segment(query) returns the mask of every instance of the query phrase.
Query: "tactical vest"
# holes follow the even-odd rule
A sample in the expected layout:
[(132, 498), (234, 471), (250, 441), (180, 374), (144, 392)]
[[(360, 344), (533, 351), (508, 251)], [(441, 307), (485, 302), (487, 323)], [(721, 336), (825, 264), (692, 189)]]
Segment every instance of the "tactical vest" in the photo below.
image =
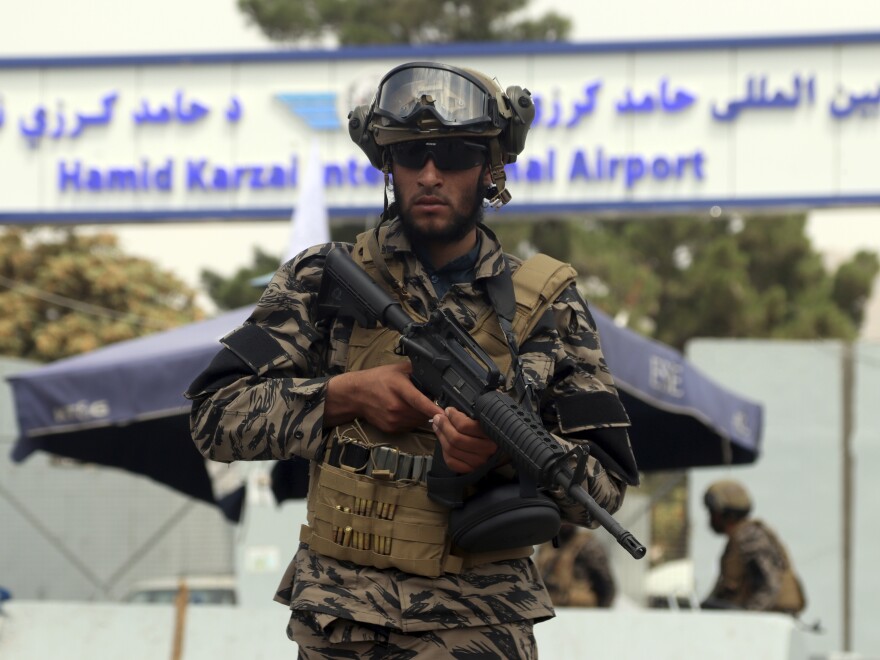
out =
[[(803, 589), (783, 545), (772, 531), (759, 520), (750, 520), (743, 524), (757, 525), (764, 531), (781, 556), (783, 564), (780, 588), (775, 602), (769, 609), (773, 611), (796, 614), (803, 610), (806, 604)], [(739, 544), (731, 542), (721, 561), (721, 572), (726, 586), (732, 590), (731, 601), (744, 608), (752, 596), (747, 573), (747, 566)]]
[[(534, 552), (532, 546), (481, 553), (467, 553), (453, 546), (448, 531), (450, 509), (430, 499), (424, 481), (392, 480), (357, 474), (344, 468), (312, 461), (310, 477), (307, 524), (303, 526), (300, 537), (313, 551), (338, 559), (383, 569), (394, 567), (409, 573), (433, 577), (489, 562), (528, 557)], [(536, 255), (523, 263), (513, 276), (516, 310), (513, 326), (515, 336), (520, 340), (528, 334), (559, 294), (574, 280), (575, 272), (571, 267), (544, 255)], [(408, 433), (386, 434), (366, 422), (357, 421), (332, 429), (331, 442), (355, 441), (362, 444), (391, 446), (402, 452), (428, 457), (433, 455), (436, 437), (428, 425)], [(379, 241), (372, 231), (358, 236), (352, 256), (371, 277), (398, 299), (406, 312), (418, 322), (426, 321), (406, 302), (409, 295), (402, 289), (403, 264), (381, 257)], [(362, 370), (407, 359), (394, 353), (400, 333), (383, 327), (367, 329), (355, 324), (349, 342), (347, 371)], [(493, 309), (489, 306), (477, 320), (471, 334), (496, 363), (502, 373), (509, 373), (512, 357)]]

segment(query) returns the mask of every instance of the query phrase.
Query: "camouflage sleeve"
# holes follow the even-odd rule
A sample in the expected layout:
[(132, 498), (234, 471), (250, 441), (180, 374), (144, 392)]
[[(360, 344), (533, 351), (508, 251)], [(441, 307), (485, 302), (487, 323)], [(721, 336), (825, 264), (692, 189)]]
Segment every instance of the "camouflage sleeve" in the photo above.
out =
[[(547, 384), (539, 391), (541, 414), (545, 424), (567, 449), (581, 443), (589, 448), (585, 488), (601, 507), (612, 513), (618, 510), (623, 500), (627, 484), (638, 485), (638, 473), (626, 430), (629, 420), (618, 397), (614, 382), (603, 356), (597, 329), (586, 303), (572, 284), (555, 301), (550, 312), (551, 320), (541, 324), (522, 346), (523, 353), (542, 354), (548, 373), (545, 378), (533, 373), (533, 379)], [(567, 521), (588, 527), (596, 527), (584, 508), (563, 494), (561, 488), (552, 494), (557, 500)], [(535, 360), (526, 360), (527, 364), (536, 364)]]
[(193, 400), (191, 427), (193, 439), (203, 455), (217, 461), (285, 459), (297, 455), (311, 460), (323, 439), (323, 413), (327, 379), (336, 372), (327, 364), (331, 344), (327, 329), (316, 321), (316, 307), (324, 257), (334, 243), (308, 249), (277, 271), (247, 322), (221, 340), (225, 347), (214, 362), (238, 365), (222, 370), (222, 377), (196, 379), (200, 385), (187, 393)]
[[(588, 456), (584, 488), (600, 507), (613, 514), (621, 507), (626, 490), (626, 484), (616, 477), (605, 470), (601, 463), (592, 456)], [(562, 488), (558, 487), (549, 491), (549, 495), (556, 501), (559, 506), (563, 519), (574, 524), (590, 528), (597, 528), (600, 524), (593, 519), (582, 505), (565, 494)], [(577, 443), (567, 442), (558, 436), (554, 436), (565, 448), (571, 448)]]
[(746, 571), (746, 578), (751, 584), (749, 599), (743, 604), (745, 609), (762, 611), (771, 610), (776, 603), (781, 586), (783, 570), (782, 561), (778, 549), (769, 535), (758, 525), (743, 525), (737, 537)]
[(729, 585), (725, 575), (720, 571), (711, 590), (701, 605), (705, 609), (718, 608), (720, 603), (731, 603), (735, 593), (735, 588)]

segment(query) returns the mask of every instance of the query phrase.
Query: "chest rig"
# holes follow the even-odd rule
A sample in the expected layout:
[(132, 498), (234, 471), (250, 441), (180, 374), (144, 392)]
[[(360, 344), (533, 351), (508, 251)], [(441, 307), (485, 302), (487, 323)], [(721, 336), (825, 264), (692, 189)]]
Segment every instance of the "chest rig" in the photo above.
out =
[[(449, 534), (449, 508), (429, 498), (425, 480), (437, 440), (428, 424), (407, 433), (387, 434), (360, 419), (332, 429), (323, 462), (312, 462), (308, 500), (308, 524), (303, 526), (300, 539), (320, 554), (378, 568), (394, 567), (406, 572), (431, 577), (490, 562), (531, 556), (533, 546), (483, 552), (466, 552), (454, 545)], [(508, 388), (515, 388), (517, 369), (511, 369), (513, 358), (507, 333), (519, 338), (526, 337), (562, 290), (574, 280), (574, 269), (545, 255), (536, 255), (522, 264), (512, 277), (515, 306), (505, 329), (490, 304), (478, 314), (470, 333), (507, 377)], [(359, 235), (351, 257), (379, 284), (400, 301), (403, 308), (417, 323), (426, 321), (409, 302), (410, 296), (403, 284), (403, 264), (381, 254), (380, 245), (387, 227)], [(400, 334), (384, 327), (365, 328), (355, 323), (349, 342), (346, 371), (356, 371), (397, 362), (406, 358), (395, 353)]]

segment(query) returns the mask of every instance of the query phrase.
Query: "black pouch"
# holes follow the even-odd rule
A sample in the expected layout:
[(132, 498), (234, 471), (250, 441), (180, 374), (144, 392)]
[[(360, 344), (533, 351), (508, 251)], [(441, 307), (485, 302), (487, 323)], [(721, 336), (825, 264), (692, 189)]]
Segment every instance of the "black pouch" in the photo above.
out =
[(462, 506), (450, 512), (450, 532), (454, 545), (469, 552), (487, 552), (540, 544), (550, 540), (558, 533), (561, 525), (560, 510), (553, 500), (542, 493), (524, 495), (520, 484), (510, 483), (490, 488), (472, 497)]

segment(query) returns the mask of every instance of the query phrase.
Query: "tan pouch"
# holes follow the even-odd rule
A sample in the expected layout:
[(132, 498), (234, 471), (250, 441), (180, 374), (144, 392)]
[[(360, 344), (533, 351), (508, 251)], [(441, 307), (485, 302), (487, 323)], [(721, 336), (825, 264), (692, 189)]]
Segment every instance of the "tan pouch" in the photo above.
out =
[(316, 552), (338, 559), (381, 568), (395, 567), (406, 572), (435, 578), (445, 572), (459, 572), (462, 562), (461, 558), (449, 556), (448, 523), (448, 509), (430, 501), (425, 484), (402, 481), (387, 481), (357, 474), (321, 463), (313, 472), (314, 482), (309, 496), (308, 525), (303, 527), (300, 539)]

